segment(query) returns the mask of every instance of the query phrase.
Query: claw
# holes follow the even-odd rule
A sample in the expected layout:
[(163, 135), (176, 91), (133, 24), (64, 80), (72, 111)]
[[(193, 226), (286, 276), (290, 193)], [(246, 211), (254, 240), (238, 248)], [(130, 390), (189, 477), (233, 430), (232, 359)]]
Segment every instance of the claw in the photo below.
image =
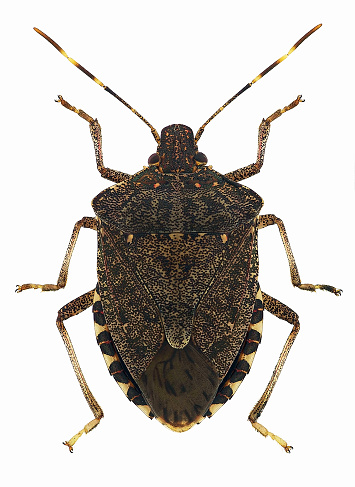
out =
[(70, 442), (65, 441), (67, 442), (63, 442), (62, 441), (63, 445), (68, 446), (70, 453), (73, 453), (73, 447), (68, 443)]

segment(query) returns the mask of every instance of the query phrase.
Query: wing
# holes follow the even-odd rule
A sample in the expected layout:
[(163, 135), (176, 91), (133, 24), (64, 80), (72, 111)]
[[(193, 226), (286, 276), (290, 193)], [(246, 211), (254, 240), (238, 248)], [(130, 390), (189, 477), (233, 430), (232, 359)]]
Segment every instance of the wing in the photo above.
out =
[(138, 280), (134, 269), (125, 257), (124, 247), (126, 237), (119, 231), (100, 222), (98, 234), (98, 278), (101, 298), (107, 325), (116, 346), (127, 368), (135, 380), (140, 377), (163, 343), (164, 335), (158, 309), (149, 293), (142, 283)]
[(221, 379), (225, 376), (242, 347), (250, 322), (258, 286), (258, 267), (257, 234), (256, 219), (250, 226), (245, 228), (239, 227), (238, 233), (229, 235), (229, 241), (223, 264), (198, 306), (194, 322), (192, 337), (197, 346), (210, 361), (218, 372)]
[[(258, 285), (257, 280), (258, 262), (256, 248), (256, 225), (255, 221), (246, 228), (240, 228), (238, 234), (228, 236), (223, 244), (226, 248), (224, 252), (217, 253), (224, 256), (221, 263), (216, 261), (214, 279), (205, 280), (204, 290), (200, 290), (199, 302), (193, 323), (191, 338), (186, 346), (173, 348), (166, 340), (138, 382), (139, 387), (159, 421), (175, 431), (185, 431), (201, 421), (206, 415), (211, 416), (234, 392), (246, 373), (240, 378), (235, 370), (237, 362), (240, 369), (245, 370), (244, 362), (249, 368), (254, 356), (245, 341), (250, 330)], [(208, 263), (213, 262), (212, 253), (207, 260), (195, 264), (193, 273), (189, 272), (181, 281), (194, 309), (193, 286), (198, 290), (198, 284), (204, 281), (203, 276), (199, 270), (202, 265), (208, 268)], [(211, 250), (218, 246), (218, 240), (223, 241), (220, 237), (210, 241), (209, 236), (204, 236)], [(224, 380), (234, 364), (231, 376), (234, 382)], [(192, 253), (194, 249), (186, 235), (186, 240)], [(220, 389), (221, 380), (226, 387)], [(220, 390), (223, 396), (217, 396)]]

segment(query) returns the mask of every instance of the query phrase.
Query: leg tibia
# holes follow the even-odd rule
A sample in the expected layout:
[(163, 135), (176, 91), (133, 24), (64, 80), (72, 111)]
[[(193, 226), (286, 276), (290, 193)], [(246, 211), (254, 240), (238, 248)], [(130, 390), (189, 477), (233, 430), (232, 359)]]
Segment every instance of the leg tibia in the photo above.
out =
[(103, 163), (102, 139), (101, 130), (101, 126), (97, 120), (92, 120), (90, 123), (90, 131), (91, 135), (94, 145), (95, 153), (97, 168), (100, 173), (102, 177), (116, 183), (127, 180), (131, 177), (131, 175), (105, 167)]

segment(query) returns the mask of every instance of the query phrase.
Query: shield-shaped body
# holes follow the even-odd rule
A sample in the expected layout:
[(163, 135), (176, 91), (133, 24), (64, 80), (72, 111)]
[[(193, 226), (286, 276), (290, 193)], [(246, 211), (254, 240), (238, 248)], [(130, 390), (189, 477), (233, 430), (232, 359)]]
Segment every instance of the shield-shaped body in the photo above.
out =
[[(250, 189), (229, 180), (206, 166), (197, 167), (194, 171), (179, 171), (163, 172), (156, 165), (143, 170), (130, 178), (103, 191), (94, 199), (92, 204), (99, 221), (98, 236), (98, 270), (99, 292), (106, 323), (121, 364), (135, 389), (141, 396), (140, 402), (150, 407), (150, 414), (175, 431), (185, 431), (211, 413), (211, 406), (240, 361), (252, 321), (258, 289), (257, 219), (263, 200)], [(257, 309), (262, 310), (260, 294)]]

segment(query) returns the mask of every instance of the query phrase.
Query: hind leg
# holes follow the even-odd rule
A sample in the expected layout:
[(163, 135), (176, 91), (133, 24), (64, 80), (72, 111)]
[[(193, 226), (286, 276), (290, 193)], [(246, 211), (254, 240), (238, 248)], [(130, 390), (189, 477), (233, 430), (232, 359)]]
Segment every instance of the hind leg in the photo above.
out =
[(95, 419), (89, 422), (75, 435), (68, 441), (64, 442), (65, 445), (69, 447), (71, 453), (73, 450), (73, 446), (83, 433), (88, 433), (98, 425), (103, 416), (103, 412), (89, 388), (83, 374), (77, 358), (70, 338), (64, 325), (64, 321), (78, 314), (92, 306), (94, 297), (94, 290), (92, 290), (75, 299), (67, 304), (58, 311), (58, 315), (56, 323), (65, 345), (74, 370), (79, 383), (85, 398), (93, 414)]
[(293, 327), (288, 338), (287, 339), (269, 382), (264, 392), (259, 400), (250, 413), (248, 418), (254, 428), (265, 437), (269, 436), (280, 444), (288, 454), (291, 451), (292, 447), (287, 444), (287, 442), (278, 436), (268, 431), (264, 426), (257, 422), (268, 401), (275, 386), (288, 355), (300, 328), (300, 326), (297, 314), (290, 308), (274, 298), (263, 292), (262, 293), (264, 308), (275, 316), (293, 325)]

